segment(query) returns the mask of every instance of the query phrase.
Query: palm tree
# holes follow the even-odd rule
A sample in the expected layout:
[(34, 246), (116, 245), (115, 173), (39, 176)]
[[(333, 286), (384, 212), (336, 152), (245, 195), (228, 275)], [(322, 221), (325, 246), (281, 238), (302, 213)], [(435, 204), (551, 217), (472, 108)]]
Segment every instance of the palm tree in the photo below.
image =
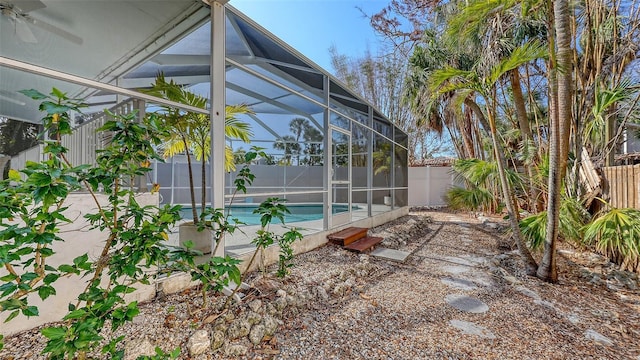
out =
[[(210, 155), (210, 120), (208, 115), (183, 111), (167, 106), (162, 106), (158, 114), (170, 131), (162, 150), (165, 158), (184, 153), (187, 159), (192, 210), (194, 224), (198, 224), (199, 220), (196, 204), (191, 154), (196, 155), (196, 160), (201, 161), (201, 213), (206, 209), (206, 164)], [(186, 87), (179, 85), (172, 80), (167, 82), (161, 72), (157, 77), (152, 87), (144, 92), (173, 101), (200, 108), (206, 109), (208, 100), (201, 96), (190, 92)], [(247, 105), (227, 105), (225, 109), (225, 133), (227, 137), (239, 139), (248, 143), (252, 135), (249, 124), (236, 119), (238, 115), (253, 113)], [(233, 161), (233, 151), (227, 146), (225, 150), (225, 170), (230, 171), (235, 168)]]
[[(556, 246), (559, 230), (562, 183), (566, 173), (569, 144), (570, 127), (572, 120), (572, 74), (571, 70), (573, 52), (571, 48), (570, 14), (567, 0), (555, 0), (553, 5), (555, 41), (551, 41), (549, 46), (551, 71), (550, 75), (551, 99), (552, 109), (550, 119), (550, 125), (551, 135), (549, 153), (549, 176), (547, 214), (547, 230), (544, 245), (544, 253), (537, 272), (537, 277), (550, 282), (557, 282), (556, 253)], [(556, 43), (557, 49), (552, 45)], [(550, 31), (550, 37), (554, 35)], [(558, 68), (564, 69), (558, 72)]]
[(299, 153), (300, 149), (300, 144), (296, 141), (294, 137), (290, 135), (286, 135), (279, 139), (273, 144), (274, 149), (283, 150), (284, 152), (284, 157), (283, 159), (284, 165), (291, 166), (292, 164), (292, 154)]
[[(290, 121), (289, 126), (290, 130), (294, 135), (295, 142), (299, 144), (300, 138), (304, 134), (305, 130), (309, 125), (309, 120), (302, 118), (295, 118)], [(301, 146), (297, 145), (298, 151), (294, 154), (296, 154), (296, 164), (300, 166), (300, 147)]]
[(435, 97), (448, 93), (457, 93), (467, 99), (473, 94), (477, 94), (481, 98), (485, 111), (475, 114), (484, 119), (486, 113), (486, 121), (489, 126), (493, 150), (494, 159), (496, 160), (503, 200), (508, 212), (513, 236), (520, 252), (527, 266), (527, 272), (533, 274), (537, 270), (537, 265), (527, 248), (522, 238), (518, 223), (519, 219), (519, 214), (513, 190), (507, 180), (506, 163), (504, 153), (506, 149), (499, 138), (497, 127), (497, 82), (512, 70), (531, 61), (544, 57), (545, 53), (543, 48), (538, 42), (531, 42), (517, 48), (506, 58), (487, 71), (487, 75), (481, 75), (474, 71), (460, 70), (448, 67), (433, 72), (430, 90)]

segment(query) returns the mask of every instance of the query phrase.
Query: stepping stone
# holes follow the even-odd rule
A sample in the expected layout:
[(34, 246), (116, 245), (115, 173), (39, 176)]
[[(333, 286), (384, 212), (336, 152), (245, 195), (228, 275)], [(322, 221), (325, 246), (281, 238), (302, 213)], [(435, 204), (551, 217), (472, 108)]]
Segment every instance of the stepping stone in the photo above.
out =
[(491, 339), (495, 339), (496, 337), (492, 332), (485, 328), (475, 324), (476, 323), (460, 320), (453, 319), (449, 321), (450, 325), (460, 330), (465, 334), (478, 336), (482, 338)]
[(584, 334), (586, 339), (592, 340), (600, 344), (608, 346), (613, 345), (613, 341), (607, 337), (591, 329), (588, 329)]
[(469, 271), (469, 267), (467, 266), (463, 266), (459, 265), (455, 266), (454, 265), (451, 265), (447, 266), (442, 266), (441, 269), (446, 272), (452, 274), (458, 274), (465, 273)]
[(486, 257), (474, 256), (470, 255), (466, 255), (460, 258), (472, 264), (473, 265), (482, 265), (486, 263), (488, 259)]
[(401, 262), (405, 262), (410, 253), (408, 252), (391, 249), (380, 247), (378, 247), (370, 253), (371, 255), (385, 259), (395, 261)]
[(540, 301), (541, 299), (540, 295), (534, 291), (527, 288), (523, 286), (517, 286), (515, 289), (519, 292), (526, 296), (527, 296), (535, 300), (536, 300)]
[(447, 256), (443, 258), (443, 260), (456, 264), (468, 266), (473, 266), (474, 264), (468, 260), (463, 258), (450, 256)]
[(470, 313), (483, 313), (489, 310), (489, 307), (483, 302), (475, 298), (459, 294), (450, 294), (445, 297), (445, 301), (450, 305), (458, 310)]
[(541, 306), (547, 307), (549, 308), (557, 311), (557, 310), (553, 303), (551, 303), (551, 302), (539, 299), (535, 300), (534, 299), (534, 303)]
[(496, 282), (492, 276), (486, 273), (482, 272), (475, 272), (474, 274), (468, 275), (465, 277), (469, 280), (475, 283), (475, 284), (483, 287), (492, 288), (496, 285)]
[(581, 320), (578, 314), (574, 313), (572, 313), (567, 316), (567, 320), (573, 324), (576, 325), (579, 323), (580, 323)]
[(451, 287), (462, 290), (472, 290), (477, 289), (477, 286), (472, 282), (464, 279), (454, 278), (443, 278), (442, 277), (441, 282)]

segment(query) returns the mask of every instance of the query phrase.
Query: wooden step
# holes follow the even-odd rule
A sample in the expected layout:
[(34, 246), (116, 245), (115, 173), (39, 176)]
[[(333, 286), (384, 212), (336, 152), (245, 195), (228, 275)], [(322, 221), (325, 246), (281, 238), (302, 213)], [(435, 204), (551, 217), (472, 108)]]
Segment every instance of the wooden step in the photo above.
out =
[(379, 237), (365, 237), (358, 240), (344, 247), (345, 249), (354, 251), (362, 253), (362, 252), (366, 252), (373, 249), (376, 245), (383, 241), (383, 238)]
[(350, 227), (345, 229), (327, 236), (328, 239), (333, 242), (344, 246), (352, 243), (358, 240), (367, 236), (368, 228)]

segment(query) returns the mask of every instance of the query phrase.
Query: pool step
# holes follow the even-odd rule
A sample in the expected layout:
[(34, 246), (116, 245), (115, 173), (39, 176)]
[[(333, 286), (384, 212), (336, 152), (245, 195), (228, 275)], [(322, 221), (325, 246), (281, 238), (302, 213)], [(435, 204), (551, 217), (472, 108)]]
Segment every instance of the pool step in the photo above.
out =
[(380, 237), (371, 237), (367, 236), (368, 228), (351, 227), (329, 235), (326, 237), (332, 242), (342, 246), (345, 249), (361, 253), (371, 250), (384, 239)]
[(345, 246), (350, 244), (358, 240), (367, 236), (368, 228), (350, 227), (335, 233), (328, 235), (327, 237), (330, 241), (340, 245)]

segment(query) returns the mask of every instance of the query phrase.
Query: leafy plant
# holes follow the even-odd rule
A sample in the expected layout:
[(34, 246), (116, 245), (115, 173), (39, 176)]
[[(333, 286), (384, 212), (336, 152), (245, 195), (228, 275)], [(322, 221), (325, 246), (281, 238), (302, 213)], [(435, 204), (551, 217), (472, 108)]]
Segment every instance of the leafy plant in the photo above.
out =
[(607, 256), (624, 267), (632, 267), (638, 264), (640, 249), (640, 210), (628, 208), (618, 208), (610, 207), (609, 210), (603, 213), (596, 219), (585, 227), (584, 232), (584, 242), (589, 245), (595, 245), (596, 250)]
[[(583, 236), (584, 224), (589, 220), (589, 214), (584, 208), (579, 200), (574, 198), (567, 198), (562, 201), (560, 209), (560, 214), (559, 235), (565, 240), (575, 243), (580, 243)], [(519, 224), (523, 235), (532, 249), (540, 249), (545, 240), (547, 221), (547, 212), (543, 211), (522, 219)]]
[[(151, 116), (138, 123), (136, 114), (122, 115), (110, 114), (111, 119), (98, 131), (107, 131), (113, 134), (111, 143), (98, 153), (96, 166), (70, 164), (65, 155), (67, 150), (61, 143), (61, 136), (71, 132), (69, 113), (80, 109), (82, 104), (54, 88), (48, 96), (32, 89), (22, 93), (41, 102), (40, 109), (46, 113), (43, 119), (44, 130), (53, 138), (44, 145), (45, 160), (38, 163), (29, 161), (22, 172), (27, 178), (23, 181), (18, 173), (12, 172), (9, 180), (3, 181), (0, 192), (0, 251), (3, 255), (0, 264), (9, 273), (1, 278), (0, 311), (10, 311), (7, 322), (21, 313), (26, 316), (38, 316), (39, 308), (29, 302), (29, 295), (35, 293), (43, 300), (57, 293), (54, 284), (61, 277), (82, 276), (88, 280), (74, 303), (70, 304), (62, 325), (43, 328), (42, 333), (48, 340), (44, 350), (52, 359), (73, 358), (84, 359), (87, 353), (98, 349), (103, 340), (102, 329), (108, 321), (113, 331), (132, 319), (138, 314), (137, 302), (126, 302), (124, 297), (135, 290), (137, 283), (149, 284), (151, 274), (145, 270), (169, 262), (169, 250), (162, 245), (168, 230), (179, 218), (178, 207), (141, 206), (135, 198), (134, 179), (150, 171), (150, 159), (162, 160), (155, 155), (154, 146), (160, 143), (163, 132), (156, 117)], [(105, 236), (100, 255), (94, 261), (86, 253), (77, 257), (70, 263), (53, 267), (46, 262), (54, 254), (53, 243), (64, 240), (59, 237), (59, 225), (71, 222), (65, 215), (67, 198), (71, 192), (80, 189), (87, 190), (95, 203), (96, 212), (84, 215), (92, 227)], [(121, 337), (109, 341), (100, 351), (116, 356), (116, 344), (121, 341)], [(107, 197), (106, 203), (99, 200), (98, 189), (105, 189)]]
[[(155, 113), (169, 130), (165, 138), (162, 147), (165, 157), (169, 157), (184, 153), (187, 158), (193, 221), (196, 225), (200, 222), (206, 208), (206, 165), (210, 152), (210, 120), (209, 115), (186, 111), (165, 106)], [(157, 77), (151, 89), (144, 91), (155, 96), (178, 102), (205, 110), (209, 100), (190, 91), (185, 87), (172, 81), (167, 82), (161, 72)], [(225, 135), (246, 142), (250, 141), (251, 132), (249, 124), (239, 120), (237, 117), (242, 114), (253, 114), (252, 110), (247, 105), (228, 105), (225, 109)], [(201, 161), (201, 185), (202, 192), (200, 202), (200, 215), (197, 211), (192, 163), (192, 155), (195, 155), (196, 160)], [(230, 171), (235, 170), (234, 159), (232, 149), (227, 146), (225, 150), (225, 170)]]
[[(127, 302), (124, 297), (134, 291), (136, 284), (149, 284), (155, 269), (190, 272), (192, 279), (201, 281), (205, 305), (207, 291), (220, 289), (231, 281), (240, 284), (239, 260), (228, 257), (214, 257), (198, 265), (193, 258), (199, 254), (187, 248), (173, 250), (163, 245), (170, 227), (179, 219), (180, 206), (142, 206), (135, 198), (134, 180), (150, 171), (151, 160), (163, 160), (155, 153), (155, 148), (166, 134), (157, 115), (151, 114), (139, 123), (135, 113), (126, 115), (109, 114), (111, 118), (98, 130), (112, 133), (112, 142), (97, 154), (96, 165), (73, 166), (65, 156), (67, 149), (61, 144), (61, 136), (71, 132), (69, 112), (79, 112), (82, 104), (54, 88), (48, 96), (35, 90), (23, 91), (25, 95), (41, 101), (40, 109), (46, 113), (43, 119), (44, 129), (53, 138), (44, 145), (45, 161), (28, 163), (22, 173), (11, 171), (8, 179), (0, 182), (0, 265), (8, 273), (0, 278), (0, 312), (9, 312), (7, 322), (20, 315), (39, 316), (39, 308), (31, 303), (29, 296), (36, 293), (42, 301), (56, 294), (55, 282), (64, 277), (81, 276), (88, 280), (75, 301), (70, 303), (62, 324), (43, 328), (41, 332), (47, 341), (44, 351), (52, 359), (85, 359), (88, 353), (99, 350), (113, 358), (120, 358), (125, 354), (117, 348), (123, 337), (105, 339), (101, 332), (108, 323), (113, 331), (131, 321), (139, 313), (137, 301)], [(95, 204), (95, 212), (84, 215), (93, 230), (99, 230), (104, 237), (101, 254), (94, 260), (86, 253), (65, 264), (51, 266), (47, 261), (54, 254), (53, 243), (64, 240), (59, 236), (60, 225), (71, 222), (65, 215), (69, 194), (77, 190), (87, 191)], [(267, 229), (271, 221), (278, 218), (284, 225), (284, 215), (288, 210), (279, 199), (269, 199), (260, 206), (262, 228), (254, 242), (260, 250), (276, 242), (281, 245), (280, 274), (285, 274), (292, 256), (291, 243), (303, 236), (294, 228), (279, 236)], [(205, 211), (202, 226), (212, 227), (218, 237), (235, 230), (239, 222), (219, 209)], [(255, 177), (249, 169), (249, 164), (260, 156), (267, 156), (258, 147), (245, 154), (245, 165), (235, 181), (236, 191), (245, 192)], [(175, 359), (179, 354), (179, 348), (168, 354), (156, 348), (156, 354), (148, 359)], [(99, 188), (106, 190), (106, 200), (100, 200)], [(0, 334), (0, 350), (4, 339)]]
[(493, 194), (483, 188), (477, 187), (472, 187), (468, 189), (457, 187), (453, 187), (445, 193), (445, 200), (448, 206), (456, 210), (476, 210), (486, 208), (490, 208), (494, 200)]

